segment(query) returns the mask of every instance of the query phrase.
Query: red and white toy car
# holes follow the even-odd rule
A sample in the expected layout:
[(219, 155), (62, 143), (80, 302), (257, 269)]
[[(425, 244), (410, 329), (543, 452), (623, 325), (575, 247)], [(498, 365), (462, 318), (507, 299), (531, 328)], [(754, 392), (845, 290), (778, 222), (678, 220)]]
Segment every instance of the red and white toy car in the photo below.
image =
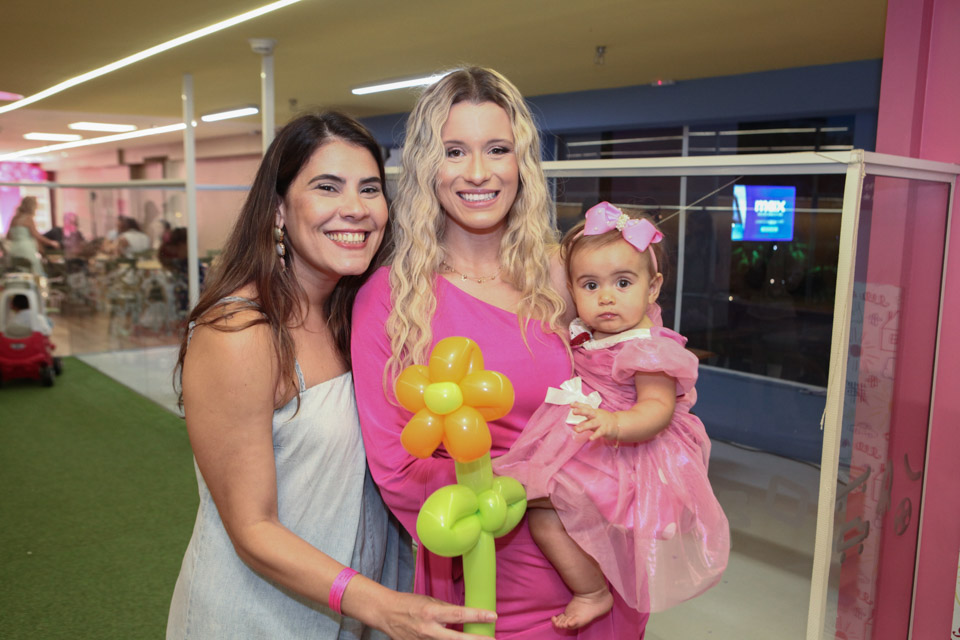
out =
[(0, 383), (15, 379), (32, 379), (41, 381), (44, 386), (53, 386), (56, 376), (63, 372), (60, 358), (54, 356), (55, 345), (50, 338), (50, 324), (45, 315), (43, 301), (38, 292), (32, 276), (25, 274), (7, 274), (3, 279), (0, 291)]

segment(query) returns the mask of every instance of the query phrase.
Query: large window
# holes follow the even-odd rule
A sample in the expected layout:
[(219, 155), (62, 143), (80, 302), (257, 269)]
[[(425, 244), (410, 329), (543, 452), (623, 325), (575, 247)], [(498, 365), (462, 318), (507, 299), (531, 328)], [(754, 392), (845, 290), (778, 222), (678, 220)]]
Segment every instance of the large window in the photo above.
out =
[(837, 151), (853, 149), (855, 117), (841, 116), (768, 121), (733, 122), (691, 125), (686, 128), (680, 126), (557, 135), (557, 160), (568, 160), (659, 157), (685, 155), (717, 155), (808, 151)]
[[(561, 178), (555, 183), (561, 229), (566, 230), (580, 220), (588, 207), (604, 199), (624, 208), (643, 210), (657, 220), (666, 235), (666, 247), (671, 259), (660, 301), (666, 326), (672, 326), (688, 337), (690, 346), (700, 353), (703, 364), (821, 387), (826, 387), (838, 247), (843, 176), (822, 175), (756, 176), (652, 177)], [(791, 225), (777, 233), (742, 236), (736, 233), (738, 222), (744, 215), (737, 192), (751, 193), (766, 186), (769, 193), (791, 192)], [(682, 211), (681, 202), (692, 203)]]

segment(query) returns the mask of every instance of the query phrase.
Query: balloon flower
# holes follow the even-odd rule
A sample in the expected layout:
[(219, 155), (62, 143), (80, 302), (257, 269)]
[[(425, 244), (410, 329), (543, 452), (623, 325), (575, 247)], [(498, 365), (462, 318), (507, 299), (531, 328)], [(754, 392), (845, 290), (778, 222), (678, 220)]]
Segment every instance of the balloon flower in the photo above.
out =
[[(526, 492), (519, 482), (509, 477), (494, 477), (490, 459), (491, 437), (487, 422), (505, 416), (513, 406), (514, 392), (511, 382), (501, 373), (485, 370), (480, 347), (467, 337), (450, 337), (439, 341), (432, 351), (428, 365), (411, 365), (402, 371), (395, 384), (395, 394), (402, 406), (414, 413), (401, 433), (401, 443), (408, 452), (419, 458), (429, 458), (441, 443), (455, 461), (457, 484), (442, 487), (429, 496), (420, 510), (416, 527), (421, 543), (432, 552), (445, 557), (463, 556), (466, 606), (494, 611), (496, 607), (496, 564), (494, 539), (511, 531), (521, 520), (526, 508)], [(494, 637), (494, 623), (465, 624), (465, 632)]]

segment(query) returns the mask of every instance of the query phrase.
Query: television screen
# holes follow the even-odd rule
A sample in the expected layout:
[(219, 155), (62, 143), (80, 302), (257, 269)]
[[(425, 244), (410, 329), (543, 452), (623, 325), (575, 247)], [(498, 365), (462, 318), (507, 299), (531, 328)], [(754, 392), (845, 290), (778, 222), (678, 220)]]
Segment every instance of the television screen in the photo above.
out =
[(793, 241), (794, 221), (796, 194), (796, 186), (774, 186), (734, 185), (733, 220), (731, 231), (731, 240), (760, 241)]

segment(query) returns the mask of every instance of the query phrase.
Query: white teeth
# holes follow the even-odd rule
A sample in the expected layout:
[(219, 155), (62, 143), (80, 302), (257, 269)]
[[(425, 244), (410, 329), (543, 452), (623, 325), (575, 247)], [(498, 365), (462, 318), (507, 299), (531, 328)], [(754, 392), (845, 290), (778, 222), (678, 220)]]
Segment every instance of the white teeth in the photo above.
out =
[(491, 200), (495, 198), (497, 194), (496, 192), (491, 192), (482, 194), (472, 193), (461, 193), (459, 194), (461, 198), (469, 202), (480, 202), (487, 201)]
[(352, 243), (361, 244), (365, 241), (366, 234), (362, 232), (335, 232), (331, 233), (326, 233), (327, 237), (336, 242), (345, 243)]

